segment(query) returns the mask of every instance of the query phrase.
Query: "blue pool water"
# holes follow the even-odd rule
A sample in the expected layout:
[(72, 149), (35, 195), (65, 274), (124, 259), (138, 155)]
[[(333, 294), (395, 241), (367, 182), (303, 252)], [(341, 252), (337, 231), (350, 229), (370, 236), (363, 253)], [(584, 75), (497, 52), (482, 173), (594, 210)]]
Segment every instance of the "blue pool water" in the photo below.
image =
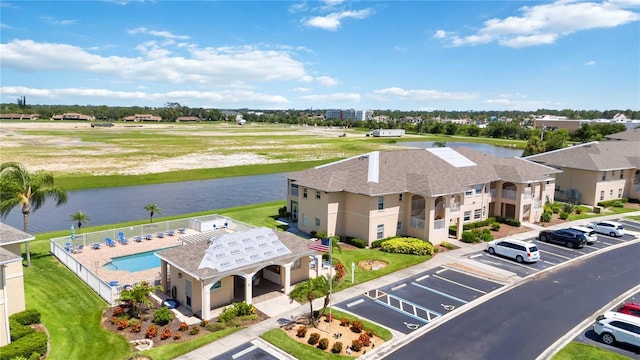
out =
[(169, 248), (161, 249), (135, 254), (118, 257), (113, 258), (111, 262), (107, 263), (103, 267), (110, 270), (122, 270), (132, 272), (136, 272), (160, 267), (160, 258), (159, 258), (153, 254), (158, 253)]

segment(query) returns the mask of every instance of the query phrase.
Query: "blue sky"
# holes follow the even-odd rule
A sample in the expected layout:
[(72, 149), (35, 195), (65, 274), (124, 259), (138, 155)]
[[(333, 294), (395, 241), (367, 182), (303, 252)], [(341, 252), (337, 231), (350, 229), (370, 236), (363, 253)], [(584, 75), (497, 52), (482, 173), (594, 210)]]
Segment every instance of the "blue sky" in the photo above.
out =
[(45, 1), (1, 1), (0, 6), (0, 101), (11, 102), (24, 95), (29, 103), (160, 107), (170, 101), (191, 107), (271, 109), (317, 109), (340, 108), (410, 110), (451, 110), (640, 109), (640, 0), (575, 1), (301, 1)]

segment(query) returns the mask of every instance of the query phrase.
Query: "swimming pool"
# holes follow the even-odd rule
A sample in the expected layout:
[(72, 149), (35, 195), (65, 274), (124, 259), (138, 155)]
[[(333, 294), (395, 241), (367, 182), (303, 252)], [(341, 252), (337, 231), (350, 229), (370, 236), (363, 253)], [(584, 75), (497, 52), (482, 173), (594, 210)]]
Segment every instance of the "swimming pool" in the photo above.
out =
[(104, 265), (103, 268), (110, 270), (120, 270), (132, 272), (136, 272), (160, 267), (160, 258), (159, 258), (153, 254), (172, 248), (172, 247), (140, 253), (112, 258), (111, 261)]

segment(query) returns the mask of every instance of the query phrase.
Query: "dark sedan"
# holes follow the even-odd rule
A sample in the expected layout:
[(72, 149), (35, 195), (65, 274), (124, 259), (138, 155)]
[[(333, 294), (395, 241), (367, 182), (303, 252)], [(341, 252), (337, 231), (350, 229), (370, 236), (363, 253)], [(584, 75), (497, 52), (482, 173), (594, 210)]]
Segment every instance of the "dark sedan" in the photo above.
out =
[(544, 230), (539, 233), (539, 239), (544, 242), (553, 242), (565, 245), (569, 248), (582, 248), (587, 244), (588, 240), (584, 233), (570, 229), (559, 229), (557, 230)]

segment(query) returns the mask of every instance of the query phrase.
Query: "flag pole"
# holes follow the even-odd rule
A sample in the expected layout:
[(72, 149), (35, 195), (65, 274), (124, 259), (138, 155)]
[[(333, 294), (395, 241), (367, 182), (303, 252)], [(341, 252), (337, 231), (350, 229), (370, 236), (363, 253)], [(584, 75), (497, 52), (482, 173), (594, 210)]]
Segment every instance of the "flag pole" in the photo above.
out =
[(329, 320), (330, 318), (329, 325), (329, 333), (331, 333), (331, 327), (333, 322), (332, 311), (332, 285), (333, 281), (332, 270), (332, 255), (333, 243), (332, 238), (329, 238), (329, 260), (330, 264), (329, 269), (329, 283), (330, 287), (329, 291)]

